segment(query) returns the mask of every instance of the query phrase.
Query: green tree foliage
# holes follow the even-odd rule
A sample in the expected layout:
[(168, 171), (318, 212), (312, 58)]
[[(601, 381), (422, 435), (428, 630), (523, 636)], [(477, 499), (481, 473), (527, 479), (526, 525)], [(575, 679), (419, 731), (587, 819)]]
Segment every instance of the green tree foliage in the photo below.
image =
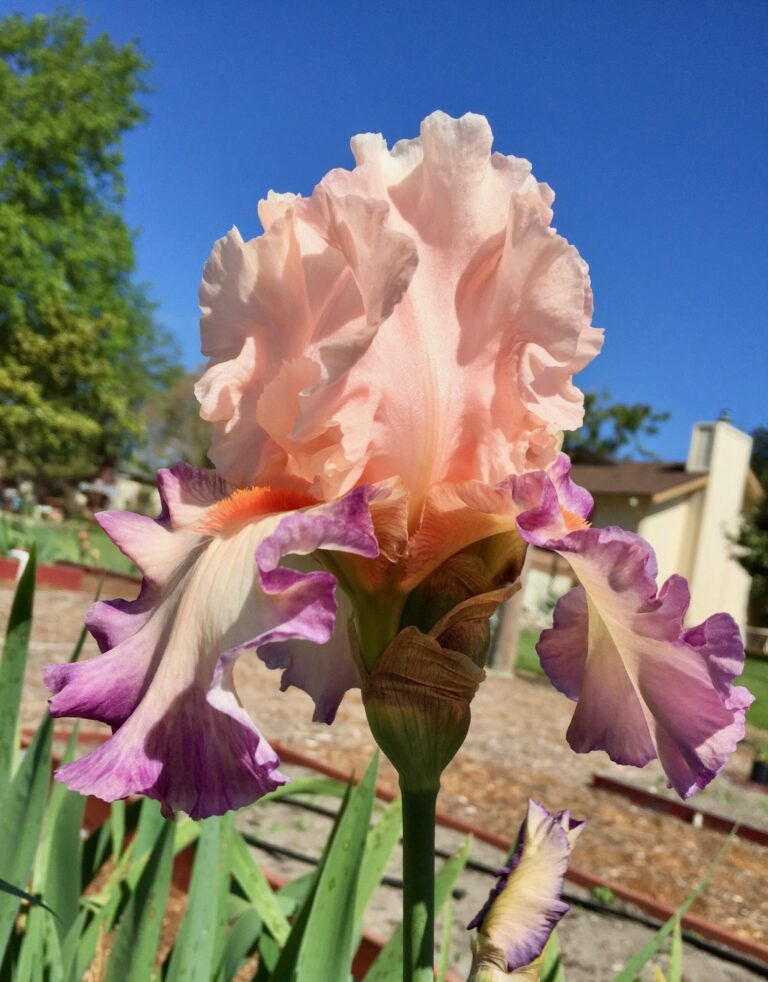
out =
[[(749, 605), (749, 621), (756, 626), (768, 626), (768, 493), (766, 493), (757, 504), (748, 520), (744, 522), (735, 543), (739, 547), (738, 560), (745, 570), (753, 577)], [(751, 461), (751, 467), (766, 492), (768, 492), (768, 428), (762, 427), (753, 431), (753, 447)]]
[(182, 374), (172, 385), (156, 394), (147, 404), (144, 411), (146, 434), (145, 444), (138, 456), (141, 463), (154, 470), (171, 465), (182, 460), (199, 467), (211, 467), (207, 454), (211, 441), (211, 424), (200, 417), (199, 406), (194, 394), (194, 386), (201, 373), (199, 371)]
[(669, 419), (669, 412), (656, 412), (650, 405), (643, 403), (628, 404), (611, 402), (610, 391), (585, 392), (585, 417), (583, 426), (577, 431), (566, 433), (563, 450), (576, 462), (601, 462), (628, 458), (635, 456), (650, 458), (654, 456), (642, 443), (647, 437), (656, 435), (659, 431), (659, 425)]
[(0, 454), (6, 473), (42, 479), (79, 477), (92, 471), (102, 455), (123, 456), (141, 436), (143, 423), (138, 410), (151, 393), (173, 375), (168, 342), (154, 322), (151, 302), (133, 279), (135, 264), (132, 235), (120, 215), (124, 191), (121, 137), (146, 118), (139, 97), (148, 90), (144, 78), (147, 66), (134, 44), (117, 48), (105, 33), (89, 41), (85, 19), (58, 14), (27, 19), (15, 14), (0, 20)]

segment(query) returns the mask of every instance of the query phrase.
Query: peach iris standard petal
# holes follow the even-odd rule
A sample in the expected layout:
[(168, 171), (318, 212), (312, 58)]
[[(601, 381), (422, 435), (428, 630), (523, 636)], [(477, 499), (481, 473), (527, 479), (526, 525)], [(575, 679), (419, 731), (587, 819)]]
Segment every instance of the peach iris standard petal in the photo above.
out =
[(590, 326), (592, 303), (587, 267), (573, 247), (551, 229), (553, 192), (532, 177), (529, 162), (491, 152), (492, 134), (485, 117), (469, 114), (457, 120), (436, 112), (423, 122), (419, 139), (398, 142), (390, 151), (380, 136), (366, 135), (352, 139), (356, 168), (329, 172), (309, 198), (273, 196), (260, 205), (265, 234), (245, 244), (235, 230), (218, 243), (207, 266), (201, 293), (204, 350), (211, 362), (197, 389), (204, 416), (214, 422), (212, 458), (225, 478), (239, 486), (259, 482), (306, 488), (328, 500), (357, 484), (401, 477), (408, 491), (412, 527), (433, 485), (476, 480), (493, 485), (510, 476), (548, 465), (555, 457), (558, 431), (580, 425), (583, 399), (570, 378), (598, 352), (603, 333)]

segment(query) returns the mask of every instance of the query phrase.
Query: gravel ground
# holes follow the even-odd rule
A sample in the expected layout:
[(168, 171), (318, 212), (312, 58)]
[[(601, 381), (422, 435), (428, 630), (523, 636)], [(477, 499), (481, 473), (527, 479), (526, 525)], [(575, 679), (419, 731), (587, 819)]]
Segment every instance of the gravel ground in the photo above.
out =
[[(473, 720), (467, 742), (445, 773), (439, 808), (505, 836), (513, 835), (524, 813), (528, 795), (554, 810), (566, 807), (589, 822), (578, 843), (572, 864), (609, 883), (622, 884), (670, 905), (680, 903), (723, 843), (719, 833), (685, 824), (672, 817), (633, 804), (607, 791), (597, 791), (590, 786), (592, 774), (599, 771), (647, 787), (663, 784), (660, 770), (653, 763), (641, 771), (613, 765), (604, 754), (574, 755), (563, 740), (572, 705), (541, 680), (490, 675), (473, 702)], [(363, 770), (374, 748), (357, 691), (348, 694), (332, 728), (312, 723), (310, 698), (295, 688), (278, 694), (278, 678), (255, 657), (244, 656), (237, 667), (237, 681), (242, 700), (265, 735), (344, 770)], [(738, 839), (692, 911), (748, 938), (768, 944), (768, 892), (765, 887), (767, 849)], [(46, 693), (39, 674), (42, 664), (67, 658), (90, 600), (89, 594), (47, 590), (38, 594), (24, 704), (24, 723), (32, 726), (45, 708)], [(768, 829), (768, 795), (730, 781), (747, 776), (752, 756), (747, 748), (739, 748), (724, 773), (694, 803)], [(599, 938), (589, 913), (570, 914), (563, 934), (566, 946), (582, 921), (585, 949), (578, 957), (588, 967), (578, 979), (602, 979), (593, 967), (598, 949), (602, 965), (613, 957), (610, 936), (629, 937), (631, 929), (602, 923)], [(0, 621), (4, 621), (11, 601), (11, 589), (0, 589)], [(397, 778), (384, 761), (380, 780), (394, 788)], [(750, 975), (697, 975), (692, 967), (686, 978), (746, 978)], [(108, 582), (104, 596), (126, 595), (125, 583), (110, 593)], [(95, 645), (89, 639), (83, 656), (95, 654)]]

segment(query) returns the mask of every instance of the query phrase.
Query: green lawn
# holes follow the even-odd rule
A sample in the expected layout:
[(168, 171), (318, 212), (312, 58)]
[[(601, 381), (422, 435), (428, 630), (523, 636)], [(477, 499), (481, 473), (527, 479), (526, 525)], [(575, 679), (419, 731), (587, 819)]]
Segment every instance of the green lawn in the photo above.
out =
[[(12, 547), (28, 547), (33, 541), (37, 544), (38, 562), (45, 564), (60, 562), (73, 562), (101, 568), (114, 572), (136, 574), (136, 570), (132, 562), (123, 555), (94, 521), (69, 521), (59, 524), (36, 521), (3, 514), (0, 518), (0, 553), (5, 553)], [(83, 541), (82, 532), (87, 532), (87, 540)]]
[[(736, 682), (747, 687), (755, 697), (755, 701), (747, 712), (747, 721), (750, 725), (768, 730), (768, 657), (746, 656), (744, 673)], [(543, 672), (535, 647), (539, 633), (528, 630), (521, 630), (519, 638), (516, 665), (517, 670), (543, 675)]]
[(516, 667), (519, 670), (544, 675), (535, 647), (539, 637), (539, 632), (522, 629), (519, 634)]
[(748, 655), (745, 661), (744, 673), (737, 681), (748, 688), (755, 697), (755, 701), (747, 712), (747, 723), (768, 730), (768, 658)]

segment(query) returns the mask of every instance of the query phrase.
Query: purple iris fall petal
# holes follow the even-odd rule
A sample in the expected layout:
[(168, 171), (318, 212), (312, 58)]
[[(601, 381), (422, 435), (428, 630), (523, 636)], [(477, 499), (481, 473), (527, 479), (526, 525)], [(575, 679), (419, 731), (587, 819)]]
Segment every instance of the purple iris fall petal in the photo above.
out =
[(339, 597), (340, 605), (333, 634), (328, 642), (320, 646), (298, 639), (272, 643), (260, 649), (259, 656), (271, 669), (284, 669), (281, 678), (281, 691), (295, 685), (309, 694), (315, 704), (313, 721), (329, 724), (334, 721), (340, 703), (346, 691), (360, 686), (360, 673), (352, 654), (349, 638), (349, 619), (351, 615), (348, 602), (342, 593)]
[(593, 510), (594, 502), (591, 494), (584, 488), (576, 484), (570, 476), (571, 466), (570, 458), (565, 453), (560, 453), (548, 470), (547, 474), (556, 491), (561, 508), (586, 520)]
[[(378, 550), (367, 505), (369, 490), (360, 487), (338, 501), (284, 510), (291, 497), (259, 488), (234, 493), (214, 475), (183, 466), (159, 474), (163, 510), (157, 522), (123, 513), (103, 515), (102, 524), (146, 576), (137, 600), (95, 604), (87, 621), (105, 654), (89, 661), (47, 667), (45, 680), (54, 694), (49, 707), (53, 716), (73, 715), (104, 721), (112, 726), (115, 734), (94, 752), (59, 769), (56, 775), (73, 789), (110, 800), (141, 792), (160, 800), (166, 810), (180, 809), (197, 818), (243, 806), (285, 782), (276, 754), (254, 726), (239, 701), (233, 683), (234, 660), (249, 647), (264, 656), (272, 643), (277, 647), (296, 641), (323, 645), (333, 634), (337, 606), (335, 577), (324, 571), (282, 567), (286, 555), (304, 556), (323, 548), (375, 558)], [(277, 663), (290, 670), (289, 680), (321, 700), (317, 710), (325, 716), (351, 682), (343, 671), (318, 694), (314, 666), (302, 673), (302, 660), (285, 666), (285, 658)]]
[[(744, 716), (752, 698), (746, 689), (731, 684), (743, 667), (744, 651), (738, 629), (730, 615), (716, 614), (698, 627), (685, 630), (682, 623), (690, 601), (686, 580), (674, 575), (657, 591), (657, 565), (651, 546), (637, 535), (616, 528), (592, 529), (561, 520), (561, 534), (553, 534), (558, 523), (551, 492), (538, 512), (521, 515), (517, 526), (528, 543), (558, 552), (569, 562), (581, 584), (560, 599), (554, 611), (554, 628), (544, 631), (537, 647), (543, 667), (555, 686), (578, 704), (568, 731), (569, 744), (578, 752), (602, 749), (616, 762), (641, 766), (658, 756), (672, 787), (684, 798), (710, 783), (744, 734)], [(551, 476), (562, 512), (578, 500), (565, 467)]]

